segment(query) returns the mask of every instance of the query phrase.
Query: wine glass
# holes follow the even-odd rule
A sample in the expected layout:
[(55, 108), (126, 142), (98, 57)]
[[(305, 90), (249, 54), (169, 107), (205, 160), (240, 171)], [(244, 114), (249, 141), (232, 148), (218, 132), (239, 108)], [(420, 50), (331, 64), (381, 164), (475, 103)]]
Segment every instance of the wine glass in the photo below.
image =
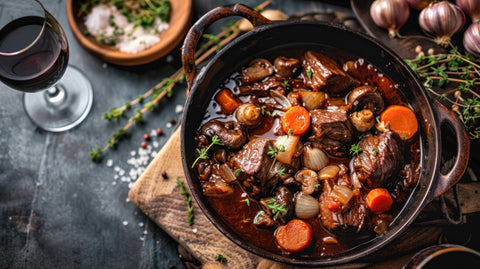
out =
[(11, 88), (24, 92), (23, 98), (25, 111), (31, 120), (38, 126), (46, 131), (59, 132), (68, 130), (77, 125), (85, 119), (92, 105), (93, 95), (92, 87), (89, 81), (81, 71), (72, 66), (68, 66), (69, 48), (65, 33), (57, 21), (43, 6), (38, 0), (16, 0), (0, 2), (0, 80)]

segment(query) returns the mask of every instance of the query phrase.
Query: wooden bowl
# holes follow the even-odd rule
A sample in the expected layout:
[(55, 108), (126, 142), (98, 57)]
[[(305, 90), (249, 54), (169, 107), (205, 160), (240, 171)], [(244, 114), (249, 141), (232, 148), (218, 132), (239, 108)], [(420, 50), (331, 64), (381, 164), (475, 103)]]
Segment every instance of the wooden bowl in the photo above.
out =
[(186, 33), (189, 28), (192, 17), (192, 0), (171, 0), (171, 10), (169, 24), (169, 28), (159, 33), (160, 37), (160, 41), (153, 46), (143, 51), (133, 54), (122, 52), (108, 45), (97, 42), (95, 37), (91, 36), (87, 36), (83, 34), (86, 29), (84, 15), (79, 16), (80, 1), (76, 0), (67, 0), (66, 8), (68, 23), (75, 37), (81, 46), (105, 61), (111, 63), (124, 66), (131, 66), (145, 64), (156, 60), (164, 56), (177, 46), (183, 39)]

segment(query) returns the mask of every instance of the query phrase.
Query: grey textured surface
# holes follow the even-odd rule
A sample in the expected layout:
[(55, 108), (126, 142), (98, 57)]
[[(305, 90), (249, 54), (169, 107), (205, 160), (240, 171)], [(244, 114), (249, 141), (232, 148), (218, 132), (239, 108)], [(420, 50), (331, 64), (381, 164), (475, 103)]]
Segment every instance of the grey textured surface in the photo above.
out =
[[(144, 66), (132, 67), (122, 67), (108, 64), (85, 51), (74, 38), (68, 26), (65, 11), (65, 0), (41, 0), (43, 4), (58, 20), (67, 34), (70, 46), (70, 63), (83, 71), (92, 83), (94, 92), (93, 107), (87, 119), (75, 129), (58, 134), (41, 131), (24, 114), (21, 93), (0, 84), (0, 268), (168, 268), (172, 265), (176, 268), (184, 268), (176, 250), (175, 242), (133, 205), (126, 200), (129, 188), (127, 183), (115, 178), (114, 166), (119, 166), (128, 174), (130, 153), (137, 150), (143, 140), (143, 134), (160, 127), (165, 134), (152, 140), (159, 143), (158, 151), (174, 129), (166, 127), (169, 119), (180, 120), (181, 114), (175, 111), (176, 105), (183, 105), (185, 98), (185, 87), (176, 87), (172, 99), (164, 99), (155, 111), (144, 116), (147, 123), (133, 127), (128, 138), (120, 143), (118, 149), (106, 152), (102, 163), (98, 164), (90, 161), (88, 153), (93, 147), (104, 146), (111, 135), (126, 124), (127, 118), (119, 122), (106, 122), (102, 116), (111, 107), (117, 107), (143, 93), (180, 68), (180, 54), (178, 46), (170, 55), (174, 61), (168, 63), (165, 58)], [(309, 12), (330, 10), (331, 6), (319, 1), (299, 0), (295, 1), (273, 0), (270, 8), (286, 9), (290, 15), (302, 11)], [(233, 1), (194, 0), (194, 20), (207, 11), (219, 5), (237, 2)], [(240, 1), (253, 7), (263, 1)], [(339, 10), (348, 11), (346, 7), (333, 6)], [(108, 159), (113, 162), (112, 168), (106, 165)]]

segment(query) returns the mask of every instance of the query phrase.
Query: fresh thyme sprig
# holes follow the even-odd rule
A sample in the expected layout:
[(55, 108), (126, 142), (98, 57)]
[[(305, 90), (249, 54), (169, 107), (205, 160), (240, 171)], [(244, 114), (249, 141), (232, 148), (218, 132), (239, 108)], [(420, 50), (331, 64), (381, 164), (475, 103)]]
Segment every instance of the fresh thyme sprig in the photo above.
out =
[(450, 45), (451, 49), (448, 53), (440, 54), (427, 53), (427, 55), (420, 49), (416, 58), (404, 60), (414, 72), (423, 82), (425, 89), (441, 100), (451, 104), (451, 108), (459, 117), (472, 139), (480, 138), (480, 127), (477, 120), (480, 116), (480, 95), (477, 91), (480, 81), (480, 60), (466, 52), (462, 54), (456, 46)]
[(190, 226), (193, 225), (193, 217), (194, 219), (193, 210), (194, 209), (193, 207), (191, 197), (188, 192), (187, 188), (184, 185), (183, 181), (181, 181), (178, 177), (177, 179), (177, 183), (178, 185), (181, 189), (181, 195), (185, 197), (184, 201), (187, 206), (188, 213), (187, 218), (187, 222)]
[(193, 168), (199, 160), (203, 159), (207, 159), (209, 158), (208, 153), (209, 150), (212, 146), (217, 145), (223, 145), (217, 135), (215, 135), (212, 137), (212, 141), (210, 145), (206, 148), (196, 149), (199, 155), (194, 162), (191, 167)]
[[(142, 108), (135, 110), (135, 115), (130, 117), (127, 124), (112, 135), (112, 138), (108, 140), (106, 145), (103, 147), (98, 146), (93, 148), (89, 153), (91, 160), (97, 162), (101, 161), (103, 153), (110, 148), (114, 148), (122, 138), (126, 136), (129, 130), (133, 125), (144, 121), (143, 115), (147, 112), (155, 109), (157, 105), (165, 96), (170, 97), (173, 95), (173, 90), (174, 86), (184, 83), (185, 76), (182, 67), (173, 74), (169, 78), (165, 78), (153, 88), (129, 102), (125, 102), (122, 107), (114, 107), (104, 114), (104, 119), (119, 121), (132, 106), (141, 104), (145, 100), (150, 97), (151, 101), (144, 104)], [(234, 22), (230, 22), (223, 28), (221, 32), (215, 36), (219, 38), (213, 38), (209, 35), (204, 36), (208, 41), (199, 47), (195, 55), (197, 65), (206, 60), (211, 55), (237, 37), (240, 33), (239, 27), (241, 21)], [(260, 10), (270, 4), (270, 1), (265, 1), (255, 9)]]

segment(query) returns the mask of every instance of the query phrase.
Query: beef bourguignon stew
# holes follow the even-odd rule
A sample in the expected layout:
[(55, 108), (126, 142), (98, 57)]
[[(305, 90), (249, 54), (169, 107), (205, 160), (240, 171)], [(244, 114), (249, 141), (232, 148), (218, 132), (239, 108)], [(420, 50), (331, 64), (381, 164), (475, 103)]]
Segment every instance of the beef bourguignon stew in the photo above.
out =
[(203, 188), (203, 194), (209, 197), (209, 202), (222, 218), (238, 232), (263, 248), (297, 257), (327, 257), (349, 249), (362, 242), (385, 232), (417, 183), (420, 172), (420, 147), (417, 118), (399, 92), (395, 83), (382, 74), (380, 70), (361, 59), (345, 56), (331, 48), (288, 52), (281, 55), (267, 55), (263, 58), (256, 58), (228, 78), (215, 92), (195, 137), (198, 157), (193, 164)]

